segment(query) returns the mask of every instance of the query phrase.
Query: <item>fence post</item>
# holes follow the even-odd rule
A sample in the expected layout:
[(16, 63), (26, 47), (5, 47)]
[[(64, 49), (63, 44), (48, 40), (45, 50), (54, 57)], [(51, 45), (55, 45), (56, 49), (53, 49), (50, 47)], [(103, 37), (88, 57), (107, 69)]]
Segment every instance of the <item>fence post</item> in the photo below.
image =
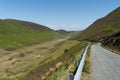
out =
[(77, 68), (79, 66), (80, 62), (80, 60), (77, 60), (76, 62)]
[(74, 79), (74, 75), (70, 74), (68, 76), (68, 80), (73, 80)]

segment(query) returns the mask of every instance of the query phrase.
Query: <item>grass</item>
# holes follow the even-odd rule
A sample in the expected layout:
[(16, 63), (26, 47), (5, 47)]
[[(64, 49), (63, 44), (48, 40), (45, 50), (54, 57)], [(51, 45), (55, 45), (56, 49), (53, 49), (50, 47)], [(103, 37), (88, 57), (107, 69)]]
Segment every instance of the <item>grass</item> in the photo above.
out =
[(4, 79), (9, 79), (9, 78), (13, 80), (23, 80), (23, 79), (26, 74), (34, 72), (34, 70), (40, 63), (41, 65), (43, 61), (43, 65), (45, 64), (44, 61), (44, 59), (47, 63), (46, 59), (47, 60), (49, 61), (53, 55), (54, 53), (50, 51), (55, 48), (56, 48), (57, 45), (60, 45), (60, 42), (62, 45), (64, 38), (62, 41), (62, 39), (60, 40), (55, 40), (47, 42), (40, 44), (35, 45), (26, 47), (23, 49), (19, 49), (15, 51), (9, 52), (10, 51), (0, 52), (2, 53), (0, 57), (1, 60), (0, 61), (2, 66), (0, 68), (0, 79), (6, 78)]
[(90, 74), (90, 58), (89, 60), (90, 56), (90, 48), (88, 48), (88, 50), (85, 61), (83, 69), (83, 72), (87, 74)]
[(13, 80), (11, 79), (5, 78), (1, 78), (0, 80)]
[(105, 31), (107, 33), (111, 33), (116, 31), (116, 29), (109, 27), (110, 28), (106, 28)]
[[(2, 66), (0, 68), (0, 80), (22, 80), (27, 77), (26, 76), (26, 75), (33, 74), (37, 71), (35, 70), (40, 68), (37, 67), (41, 67), (45, 66), (45, 67), (41, 73), (43, 76), (44, 71), (48, 70), (50, 65), (55, 64), (54, 60), (57, 60), (60, 56), (64, 54), (64, 49), (69, 48), (74, 45), (78, 43), (78, 41), (65, 41), (65, 43), (63, 39), (61, 42), (61, 38), (65, 38), (67, 36), (63, 36), (56, 32), (48, 28), (41, 25), (26, 22), (22, 21), (6, 20), (0, 20), (0, 57), (0, 61)], [(43, 43), (44, 42), (46, 43)]]
[(91, 68), (90, 55), (90, 47), (89, 47), (87, 52), (86, 59), (85, 60), (83, 69), (82, 74), (81, 80), (91, 80), (90, 73), (91, 75), (91, 69), (89, 68)]
[[(74, 71), (76, 67), (76, 61), (80, 56), (80, 54), (83, 49), (86, 45), (87, 44), (83, 42), (79, 42), (81, 43), (77, 44), (69, 49), (67, 49), (67, 53), (65, 50), (64, 56), (63, 54), (58, 60), (58, 62), (62, 62), (62, 64), (59, 68), (54, 71), (54, 73), (47, 77), (47, 80), (58, 80), (62, 79), (63, 80), (67, 80), (67, 77), (69, 73), (74, 73)], [(64, 59), (61, 59), (62, 58)]]
[[(26, 76), (25, 80), (35, 80), (39, 79), (43, 80), (42, 79), (52, 80), (56, 79), (54, 80), (59, 80), (61, 78), (65, 78), (63, 79), (67, 78), (67, 76), (70, 70), (68, 69), (72, 69), (69, 67), (72, 66), (74, 67), (75, 66), (75, 62), (76, 56), (76, 54), (78, 58), (78, 54), (79, 55), (81, 54), (77, 52), (81, 52), (81, 51), (86, 45), (87, 44), (83, 42), (79, 43), (78, 41), (68, 41), (64, 43), (56, 50), (56, 51), (51, 54), (52, 55), (48, 57), (40, 63), (38, 68), (34, 69), (32, 73), (30, 73)], [(67, 53), (64, 53), (65, 48), (66, 49), (69, 49)], [(59, 67), (57, 67), (57, 63), (58, 64), (60, 63)]]
[(0, 40), (1, 38), (0, 42), (1, 46), (0, 44), (0, 48), (5, 48), (3, 49), (8, 48), (12, 48), (10, 47), (15, 48), (20, 48), (26, 46), (40, 43), (54, 39), (55, 39), (56, 33), (52, 32), (36, 32), (32, 33), (28, 33), (14, 34), (10, 34), (0, 35)]
[[(9, 79), (9, 78), (13, 80), (23, 80), (23, 78), (27, 75), (36, 73), (35, 72), (37, 68), (38, 70), (38, 65), (43, 71), (40, 71), (40, 74), (44, 74), (44, 73), (44, 69), (45, 71), (49, 69), (51, 64), (55, 64), (54, 61), (53, 60), (55, 60), (60, 57), (63, 53), (64, 55), (64, 49), (69, 48), (72, 46), (77, 44), (79, 42), (77, 41), (67, 41), (63, 42), (63, 40), (53, 40), (55, 41), (50, 41), (39, 45), (26, 47), (25, 49), (26, 50), (22, 49), (16, 51), (12, 51), (12, 54), (5, 55), (5, 53), (2, 57), (1, 55), (1, 63), (2, 61), (1, 65), (7, 65), (5, 66), (1, 66), (0, 69), (0, 79), (6, 78), (4, 79)], [(24, 53), (24, 56), (21, 57), (19, 54), (21, 53)], [(52, 63), (51, 63), (52, 61), (54, 62)], [(27, 52), (29, 51), (30, 53)], [(8, 67), (9, 65), (9, 69)], [(31, 51), (33, 52), (30, 52)], [(15, 64), (12, 64), (13, 63)]]
[[(14, 49), (12, 50), (19, 48), (26, 46), (27, 46), (40, 43), (51, 40), (58, 38), (59, 38), (63, 37), (58, 33), (44, 26), (29, 22), (20, 21), (12, 20), (0, 20), (0, 45), (1, 43), (0, 48), (7, 50)], [(6, 49), (6, 48), (10, 48), (11, 49)]]

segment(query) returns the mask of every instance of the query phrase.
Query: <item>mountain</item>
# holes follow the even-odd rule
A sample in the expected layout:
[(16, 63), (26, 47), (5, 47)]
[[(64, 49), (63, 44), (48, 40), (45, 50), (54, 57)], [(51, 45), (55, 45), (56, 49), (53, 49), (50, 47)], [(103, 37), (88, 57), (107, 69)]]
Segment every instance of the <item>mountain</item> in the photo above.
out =
[(18, 20), (11, 19), (7, 19), (3, 20), (1, 18), (0, 23), (0, 48), (7, 49), (5, 50), (10, 50), (18, 48), (25, 46), (26, 46), (34, 44), (39, 43), (50, 40), (57, 38), (61, 35), (60, 34), (49, 28), (45, 26), (30, 22)]
[(18, 24), (24, 27), (32, 28), (32, 29), (43, 32), (46, 31), (55, 31), (43, 25), (38, 24), (36, 23), (25, 21), (12, 19), (5, 19), (5, 21), (8, 21), (12, 23), (10, 24), (17, 24), (18, 26)]
[(55, 31), (59, 33), (61, 33), (59, 34), (66, 35), (70, 33), (71, 32), (64, 30), (60, 29), (60, 30)]
[(94, 23), (84, 30), (78, 33), (79, 34), (71, 38), (73, 39), (82, 40), (97, 41), (101, 40), (101, 39), (111, 35), (114, 33), (118, 32), (120, 29), (120, 7), (118, 8), (106, 16), (100, 19), (99, 19), (96, 21)]

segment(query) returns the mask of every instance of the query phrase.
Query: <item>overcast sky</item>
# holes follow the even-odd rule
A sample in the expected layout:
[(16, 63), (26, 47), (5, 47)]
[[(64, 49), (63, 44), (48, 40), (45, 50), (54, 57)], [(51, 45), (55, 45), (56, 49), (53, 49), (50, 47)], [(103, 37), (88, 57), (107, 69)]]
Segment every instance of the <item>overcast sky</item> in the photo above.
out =
[(0, 19), (15, 19), (29, 21), (44, 25), (49, 27), (53, 29), (57, 29), (74, 30), (80, 30), (84, 29), (94, 22), (96, 20), (107, 15), (107, 14), (115, 9), (120, 6), (120, 0), (0, 0)]

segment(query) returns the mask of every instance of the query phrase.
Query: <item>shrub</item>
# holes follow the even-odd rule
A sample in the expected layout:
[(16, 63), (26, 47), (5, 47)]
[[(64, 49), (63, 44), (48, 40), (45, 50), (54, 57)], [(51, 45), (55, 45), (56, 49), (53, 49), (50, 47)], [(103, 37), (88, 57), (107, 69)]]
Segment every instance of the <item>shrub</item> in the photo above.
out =
[(115, 31), (115, 29), (110, 27), (108, 28), (107, 29), (106, 27), (105, 32), (110, 33)]
[(66, 49), (65, 48), (64, 53), (67, 53), (68, 51), (68, 49)]
[(6, 51), (12, 51), (16, 50), (16, 48), (10, 47), (3, 49)]

